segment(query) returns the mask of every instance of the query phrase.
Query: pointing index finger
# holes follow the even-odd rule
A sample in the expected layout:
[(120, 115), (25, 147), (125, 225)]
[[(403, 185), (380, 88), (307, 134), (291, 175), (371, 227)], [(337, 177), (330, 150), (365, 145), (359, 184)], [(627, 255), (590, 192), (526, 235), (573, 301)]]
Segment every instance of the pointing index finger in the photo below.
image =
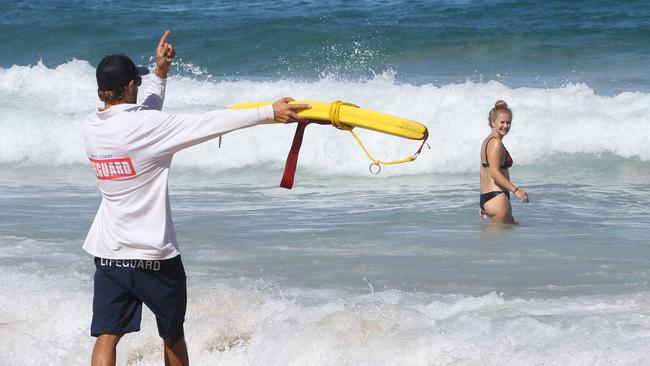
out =
[(158, 47), (163, 47), (163, 46), (166, 42), (166, 41), (170, 34), (170, 31), (168, 30), (166, 30), (162, 36), (161, 36)]

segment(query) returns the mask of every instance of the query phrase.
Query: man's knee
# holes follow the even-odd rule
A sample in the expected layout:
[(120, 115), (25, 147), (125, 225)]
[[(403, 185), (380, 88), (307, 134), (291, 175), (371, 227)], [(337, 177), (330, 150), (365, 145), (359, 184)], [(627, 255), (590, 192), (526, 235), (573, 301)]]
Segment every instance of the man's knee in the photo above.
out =
[(189, 365), (189, 360), (188, 353), (186, 343), (184, 338), (179, 339), (181, 340), (176, 341), (173, 345), (165, 344), (165, 365)]
[(93, 349), (92, 358), (91, 362), (92, 366), (114, 366), (116, 362), (116, 350), (117, 344), (122, 336), (123, 335), (100, 334), (97, 338)]
[(104, 334), (102, 334), (98, 336), (97, 335), (96, 344), (100, 345), (104, 347), (110, 347), (108, 346), (116, 347), (122, 336), (123, 335)]
[(184, 353), (182, 352), (187, 352), (187, 348), (186, 343), (184, 337), (171, 344), (170, 344), (166, 342), (163, 343), (166, 351), (174, 352), (175, 353), (179, 352)]

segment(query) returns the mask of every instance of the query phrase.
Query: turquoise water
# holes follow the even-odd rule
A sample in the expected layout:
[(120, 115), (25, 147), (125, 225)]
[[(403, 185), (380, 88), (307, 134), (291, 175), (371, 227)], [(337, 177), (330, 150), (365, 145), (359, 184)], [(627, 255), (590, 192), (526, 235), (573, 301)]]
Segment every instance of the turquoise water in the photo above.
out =
[(453, 82), (498, 80), (513, 86), (555, 87), (568, 83), (586, 82), (601, 93), (639, 90), (647, 92), (649, 84), (646, 69), (650, 48), (646, 41), (650, 33), (650, 3), (643, 1), (614, 2), (610, 1), (392, 1), (377, 3), (370, 1), (303, 1), (299, 3), (254, 1), (241, 2), (219, 1), (169, 1), (162, 5), (154, 1), (104, 3), (95, 1), (39, 1), (5, 4), (0, 43), (10, 51), (0, 55), (0, 66), (35, 64), (41, 58), (46, 65), (55, 66), (75, 58), (88, 61), (95, 66), (106, 52), (124, 52), (143, 63), (149, 62), (153, 40), (166, 28), (171, 29), (180, 59), (193, 66), (190, 70), (217, 77), (257, 77), (265, 79), (303, 78), (313, 80), (328, 74), (358, 79), (394, 69), (400, 80), (418, 84), (425, 82), (444, 84)]
[[(364, 107), (424, 122), (431, 133), (430, 145), (413, 164), (386, 167), (379, 176), (369, 175), (367, 160), (350, 135), (326, 126), (308, 127), (293, 191), (278, 188), (294, 126), (261, 126), (225, 135), (221, 149), (212, 141), (176, 155), (170, 181), (172, 207), (188, 276), (189, 298), (186, 331), (192, 361), (200, 365), (643, 365), (650, 363), (646, 350), (650, 334), (650, 216), (650, 118), (647, 66), (648, 6), (646, 2), (545, 2), (499, 1), (238, 3), (232, 2), (120, 3), (38, 2), (2, 4), (0, 42), (8, 52), (0, 53), (0, 271), (4, 284), (0, 304), (0, 350), (10, 365), (88, 364), (93, 341), (88, 330), (92, 313), (92, 261), (80, 248), (100, 199), (81, 141), (80, 123), (97, 105), (93, 65), (107, 52), (125, 51), (141, 64), (152, 65), (152, 52), (161, 31), (169, 27), (180, 57), (168, 85), (166, 111), (191, 113), (220, 108), (239, 102), (276, 99), (285, 95), (314, 100), (348, 100)], [(504, 141), (514, 158), (513, 181), (528, 191), (532, 203), (512, 202), (519, 227), (494, 227), (478, 218), (478, 147), (489, 131), (484, 118), (496, 99), (504, 98), (514, 109), (513, 129)], [(118, 353), (119, 364), (160, 365), (159, 344), (152, 315), (145, 311), (142, 332), (125, 337)], [(419, 143), (359, 130), (361, 138), (378, 159), (398, 159), (413, 153)]]

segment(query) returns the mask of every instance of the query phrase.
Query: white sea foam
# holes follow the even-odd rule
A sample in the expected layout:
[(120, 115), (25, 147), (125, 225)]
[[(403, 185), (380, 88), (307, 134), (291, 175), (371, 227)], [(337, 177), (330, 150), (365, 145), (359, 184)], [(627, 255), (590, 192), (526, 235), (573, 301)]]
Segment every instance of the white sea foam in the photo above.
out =
[[(366, 108), (421, 121), (429, 127), (431, 149), (425, 151), (415, 163), (388, 167), (387, 174), (425, 174), (441, 172), (472, 172), (478, 164), (478, 147), (489, 130), (485, 116), (496, 99), (505, 99), (515, 111), (513, 130), (505, 141), (517, 164), (532, 164), (560, 154), (586, 154), (597, 160), (605, 151), (619, 157), (650, 161), (650, 94), (624, 93), (613, 96), (598, 96), (585, 84), (573, 84), (554, 89), (511, 88), (497, 82), (456, 84), (443, 86), (402, 84), (395, 81), (390, 72), (365, 81), (344, 81), (327, 78), (311, 82), (286, 80), (272, 81), (244, 81), (202, 80), (185, 77), (173, 77), (168, 86), (166, 108), (170, 112), (199, 112), (224, 107), (237, 102), (271, 100), (284, 96), (316, 100), (346, 100)], [(0, 69), (0, 163), (31, 165), (52, 165), (86, 163), (80, 129), (83, 118), (99, 105), (95, 90), (94, 70), (86, 61), (75, 60), (51, 69), (41, 64)], [(250, 166), (282, 167), (293, 134), (294, 126), (271, 125), (235, 132), (224, 137), (222, 149), (218, 149), (216, 143), (210, 143), (187, 150), (178, 155), (175, 165), (214, 171)], [(329, 127), (309, 126), (300, 158), (300, 168), (326, 175), (337, 174), (366, 175), (369, 162), (349, 134)], [(383, 160), (402, 158), (415, 152), (420, 142), (360, 130), (361, 137), (375, 156)]]
[[(359, 296), (352, 296), (331, 290), (327, 291), (280, 290), (261, 281), (250, 281), (237, 286), (215, 283), (190, 288), (186, 332), (191, 358), (195, 365), (540, 365), (648, 365), (647, 343), (650, 338), (650, 294), (646, 292), (623, 295), (551, 299), (508, 299), (492, 292), (478, 297), (454, 295), (428, 295), (390, 290)], [(88, 330), (91, 316), (91, 273), (62, 267), (55, 273), (29, 273), (17, 267), (2, 267), (3, 295), (0, 301), (0, 350), (7, 365), (88, 365), (93, 342)], [(124, 337), (118, 351), (118, 364), (157, 365), (161, 363), (161, 344), (151, 312), (145, 310), (141, 332)]]

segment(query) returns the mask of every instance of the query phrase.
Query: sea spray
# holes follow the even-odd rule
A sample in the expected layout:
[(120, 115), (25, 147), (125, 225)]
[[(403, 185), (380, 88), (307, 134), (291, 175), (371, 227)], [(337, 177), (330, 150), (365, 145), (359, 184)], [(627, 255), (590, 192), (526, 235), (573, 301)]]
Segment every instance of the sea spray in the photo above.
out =
[[(486, 115), (496, 99), (505, 99), (514, 110), (513, 127), (505, 142), (519, 166), (530, 165), (556, 157), (579, 154), (598, 161), (606, 153), (615, 158), (650, 161), (650, 94), (637, 92), (606, 96), (598, 95), (586, 84), (571, 84), (552, 89), (512, 88), (497, 82), (438, 85), (428, 84), (416, 85), (396, 82), (392, 73), (384, 73), (367, 80), (348, 81), (327, 77), (313, 82), (288, 80), (264, 81), (240, 80), (217, 80), (213, 78), (176, 76), (169, 79), (164, 111), (171, 113), (199, 113), (241, 102), (275, 100), (284, 96), (323, 101), (346, 100), (365, 108), (420, 121), (429, 127), (430, 135), (429, 146), (415, 163), (386, 168), (385, 175), (422, 175), (436, 173), (460, 173), (476, 171), (480, 142), (489, 132)], [(80, 127), (84, 117), (101, 104), (96, 97), (94, 70), (86, 61), (74, 60), (50, 69), (40, 63), (33, 66), (15, 66), (0, 70), (0, 127), (4, 131), (0, 138), (0, 163), (34, 166), (86, 163)], [(216, 171), (254, 166), (278, 168), (282, 167), (295, 127), (275, 124), (234, 132), (225, 136), (222, 147), (210, 143), (186, 150), (177, 156), (174, 165)], [(300, 158), (301, 169), (324, 175), (366, 175), (369, 162), (349, 133), (324, 126), (309, 126)], [(365, 144), (377, 158), (385, 160), (402, 158), (415, 152), (419, 142), (357, 129)]]
[[(506, 298), (494, 292), (481, 296), (424, 294), (387, 290), (361, 295), (351, 295), (341, 291), (319, 291), (291, 288), (278, 292), (271, 282), (244, 280), (232, 285), (209, 282), (200, 284), (190, 281), (188, 312), (185, 327), (190, 355), (196, 365), (250, 365), (476, 365), (646, 365), (650, 360), (644, 346), (650, 326), (650, 298), (647, 292), (613, 296), (608, 295), (541, 299)], [(91, 311), (92, 286), (90, 274), (85, 269), (82, 275), (65, 267), (47, 276), (26, 273), (21, 266), (0, 268), (0, 273), (5, 280), (4, 301), (0, 302), (0, 333), (4, 340), (0, 345), (7, 364), (35, 365), (48, 364), (82, 365), (89, 362), (93, 340), (88, 334)], [(121, 364), (158, 365), (162, 356), (162, 343), (157, 334), (154, 316), (145, 307), (141, 332), (124, 336), (118, 349), (118, 359)]]

